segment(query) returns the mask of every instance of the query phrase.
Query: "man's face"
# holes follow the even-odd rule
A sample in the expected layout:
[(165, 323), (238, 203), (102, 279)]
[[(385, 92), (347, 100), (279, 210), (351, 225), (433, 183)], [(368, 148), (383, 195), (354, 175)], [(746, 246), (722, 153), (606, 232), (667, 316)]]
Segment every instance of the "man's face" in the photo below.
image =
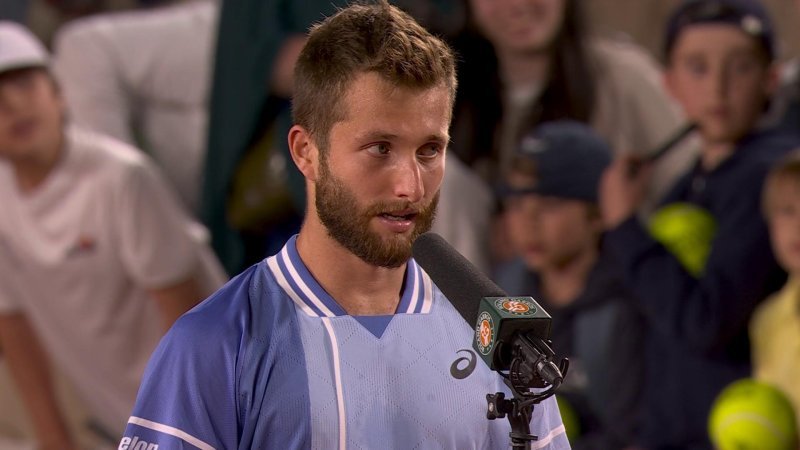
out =
[(757, 41), (734, 26), (723, 24), (695, 24), (682, 30), (674, 45), (666, 73), (667, 88), (681, 104), (687, 116), (698, 124), (705, 139), (711, 142), (727, 143), (737, 141), (753, 128), (761, 114), (766, 101), (774, 86), (773, 73), (769, 64), (764, 61), (765, 56)]
[(31, 68), (15, 70), (0, 74), (0, 158), (19, 161), (35, 157), (43, 152), (50, 152), (60, 141), (63, 111), (62, 99), (53, 81), (44, 69)]
[(474, 19), (479, 28), (500, 52), (522, 53), (539, 52), (548, 48), (561, 28), (564, 19), (566, 0), (470, 0), (470, 5)]
[(776, 185), (774, 191), (774, 198), (771, 204), (769, 215), (770, 236), (776, 257), (785, 270), (795, 276), (800, 275), (800, 182), (793, 179), (781, 179)]
[[(511, 196), (504, 201), (508, 234), (514, 251), (530, 269), (538, 271), (563, 268), (582, 256), (596, 251), (602, 227), (599, 215), (592, 213), (590, 204), (583, 201), (536, 194), (521, 194)], [(512, 176), (507, 180), (514, 188), (525, 188), (531, 185), (530, 180)]]
[(364, 73), (355, 77), (344, 97), (345, 120), (334, 124), (330, 131), (328, 149), (320, 152), (318, 177), (314, 186), (314, 196), (317, 215), (331, 237), (358, 257), (372, 265), (383, 267), (399, 267), (411, 257), (411, 245), (417, 236), (429, 230), (432, 224), (444, 171), (451, 103), (448, 89), (444, 86), (423, 90), (413, 90), (392, 85), (373, 73)]

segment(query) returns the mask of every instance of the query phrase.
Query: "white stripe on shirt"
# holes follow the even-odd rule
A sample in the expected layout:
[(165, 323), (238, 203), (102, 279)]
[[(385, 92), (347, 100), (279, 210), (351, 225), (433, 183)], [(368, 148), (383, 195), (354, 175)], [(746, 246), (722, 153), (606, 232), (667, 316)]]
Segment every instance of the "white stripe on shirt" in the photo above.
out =
[(288, 246), (284, 246), (284, 248), (280, 255), (289, 272), (289, 274), (296, 283), (308, 300), (322, 312), (322, 314), (328, 317), (332, 317), (336, 315), (326, 306), (322, 300), (318, 298), (308, 286), (296, 270), (289, 255)]
[(276, 257), (273, 256), (267, 259), (267, 263), (277, 282), (289, 296), (301, 309), (306, 315), (313, 317), (319, 317), (319, 315), (306, 304), (294, 290), (284, 276), (278, 264)]
[(333, 363), (334, 367), (334, 377), (336, 390), (338, 415), (339, 433), (339, 450), (346, 450), (346, 418), (344, 404), (339, 350), (338, 347), (338, 342), (329, 318), (322, 318), (323, 323), (329, 335), (331, 342)]
[(203, 450), (216, 450), (212, 446), (185, 432), (176, 428), (137, 417), (131, 416), (128, 421), (129, 423), (153, 430), (179, 438), (190, 444)]
[(565, 427), (562, 423), (561, 425), (555, 428), (548, 433), (545, 437), (531, 443), (531, 450), (541, 449), (550, 444), (555, 438), (557, 436), (565, 432)]

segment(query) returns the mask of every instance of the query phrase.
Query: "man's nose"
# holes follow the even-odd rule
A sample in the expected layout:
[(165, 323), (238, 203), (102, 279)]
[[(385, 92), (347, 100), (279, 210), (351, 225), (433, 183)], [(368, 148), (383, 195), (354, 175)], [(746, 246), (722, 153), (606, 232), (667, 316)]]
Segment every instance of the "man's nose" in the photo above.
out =
[(416, 158), (404, 158), (395, 168), (392, 178), (394, 193), (395, 197), (406, 199), (412, 202), (416, 202), (422, 199), (424, 195), (424, 187), (420, 165)]

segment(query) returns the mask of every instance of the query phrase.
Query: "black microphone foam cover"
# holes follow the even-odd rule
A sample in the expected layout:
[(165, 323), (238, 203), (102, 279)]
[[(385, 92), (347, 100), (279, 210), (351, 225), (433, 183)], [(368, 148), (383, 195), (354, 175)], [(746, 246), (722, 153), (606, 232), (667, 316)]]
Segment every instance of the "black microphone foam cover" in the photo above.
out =
[(414, 243), (412, 249), (413, 258), (424, 270), (470, 326), (474, 326), (477, 320), (480, 301), (484, 297), (507, 297), (506, 293), (452, 247), (448, 244), (446, 240), (437, 234), (429, 232), (419, 236)]

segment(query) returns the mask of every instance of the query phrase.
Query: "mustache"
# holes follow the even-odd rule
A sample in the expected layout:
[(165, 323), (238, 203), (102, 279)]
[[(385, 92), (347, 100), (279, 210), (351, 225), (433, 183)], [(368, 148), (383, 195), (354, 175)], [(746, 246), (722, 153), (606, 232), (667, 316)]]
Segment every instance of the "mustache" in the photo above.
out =
[(367, 208), (366, 213), (368, 215), (376, 215), (393, 211), (410, 211), (414, 214), (418, 214), (431, 208), (433, 202), (427, 202), (425, 205), (419, 202), (403, 201), (389, 201), (387, 202), (378, 202), (371, 205)]

